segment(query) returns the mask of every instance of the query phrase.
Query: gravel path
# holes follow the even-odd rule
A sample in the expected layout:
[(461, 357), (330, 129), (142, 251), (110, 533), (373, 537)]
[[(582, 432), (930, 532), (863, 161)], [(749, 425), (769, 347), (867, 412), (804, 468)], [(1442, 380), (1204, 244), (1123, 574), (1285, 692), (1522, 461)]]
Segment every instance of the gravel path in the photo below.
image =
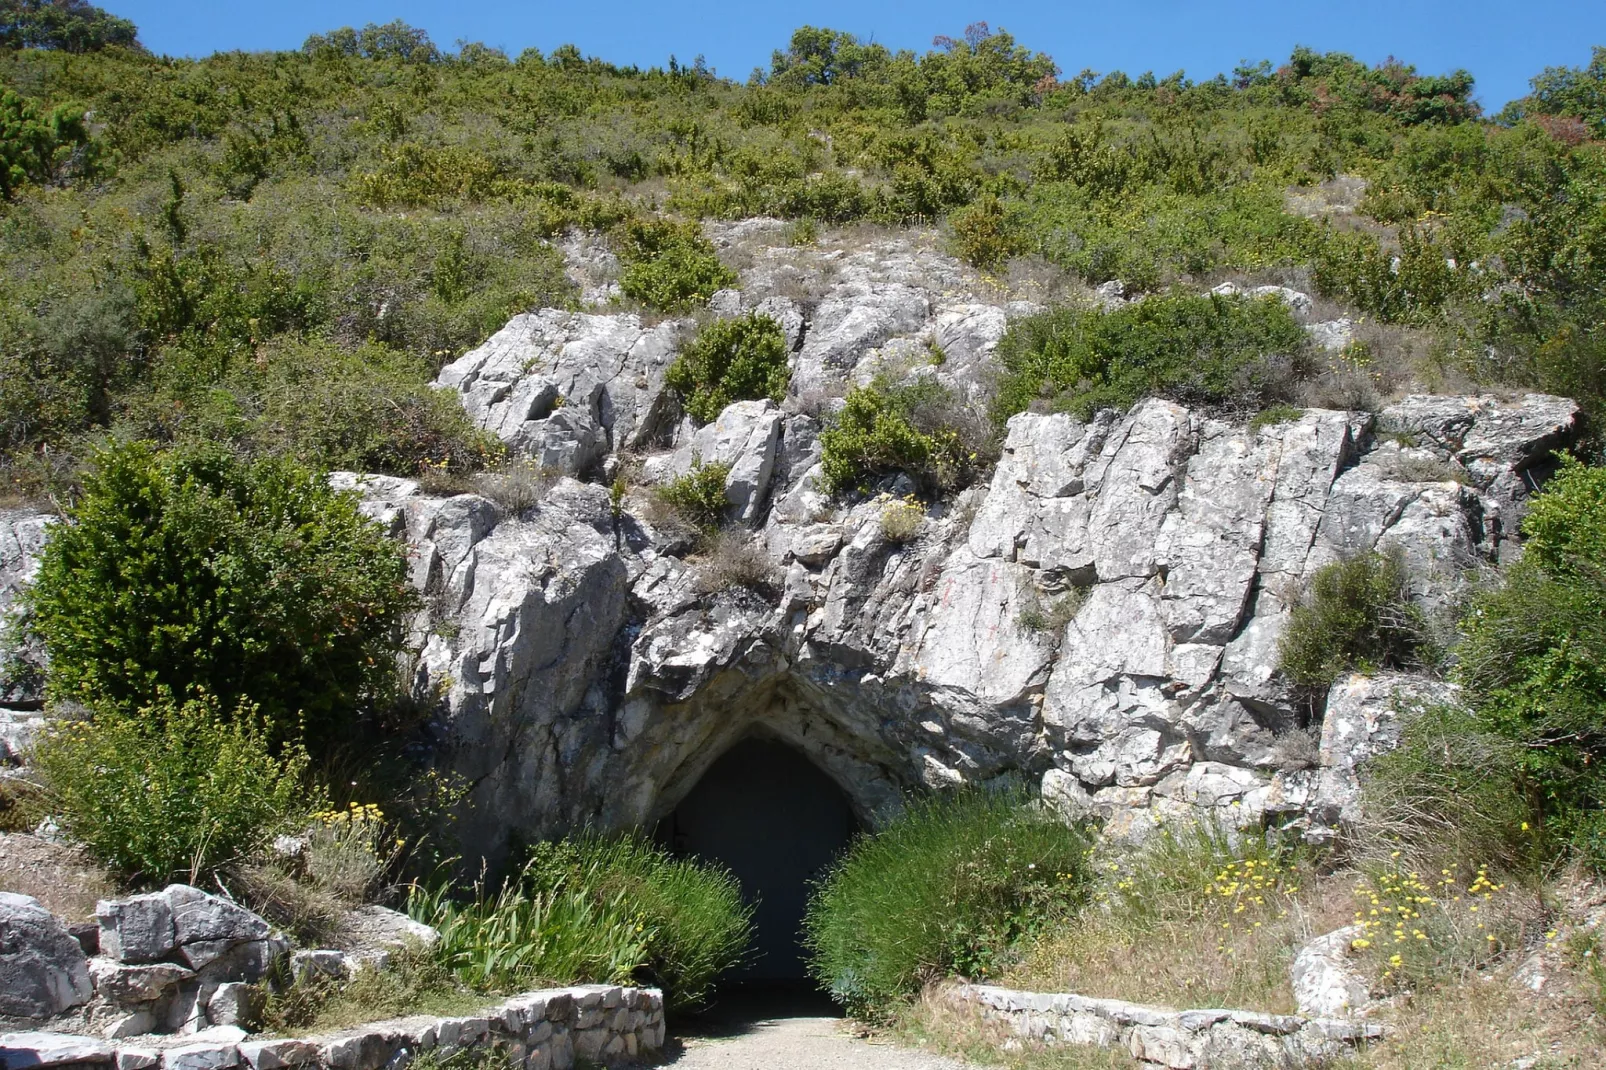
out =
[(849, 1032), (850, 1025), (823, 995), (804, 989), (783, 987), (753, 987), (727, 992), (711, 1012), (684, 1022), (671, 1038), (661, 1064), (680, 1070), (900, 1070), (967, 1070), (969, 1065), (928, 1053), (858, 1038)]
[(726, 1036), (682, 1037), (663, 1062), (680, 1070), (835, 1070), (842, 1067), (858, 1070), (967, 1070), (965, 1064), (920, 1051), (869, 1042), (847, 1035), (841, 1018), (815, 1017), (790, 1017), (753, 1021), (746, 1031)]

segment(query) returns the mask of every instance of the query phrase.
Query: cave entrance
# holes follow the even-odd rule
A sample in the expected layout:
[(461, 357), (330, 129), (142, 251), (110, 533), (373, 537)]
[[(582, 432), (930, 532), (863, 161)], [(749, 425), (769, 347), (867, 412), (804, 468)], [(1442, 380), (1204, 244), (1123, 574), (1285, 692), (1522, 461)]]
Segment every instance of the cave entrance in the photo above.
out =
[(661, 830), (677, 853), (693, 855), (723, 863), (735, 876), (755, 908), (755, 957), (733, 980), (748, 982), (794, 982), (806, 979), (806, 961), (801, 944), (801, 928), (810, 885), (848, 844), (859, 826), (848, 799), (835, 782), (798, 751), (782, 741), (768, 738), (748, 738), (735, 744), (711, 766), (664, 823)]

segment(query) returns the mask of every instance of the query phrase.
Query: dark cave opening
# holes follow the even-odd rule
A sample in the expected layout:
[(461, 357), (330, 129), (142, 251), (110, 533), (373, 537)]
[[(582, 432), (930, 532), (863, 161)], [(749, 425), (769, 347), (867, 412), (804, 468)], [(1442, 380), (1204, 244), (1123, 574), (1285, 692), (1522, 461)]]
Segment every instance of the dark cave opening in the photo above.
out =
[(859, 826), (848, 799), (839, 786), (800, 752), (780, 740), (750, 737), (735, 744), (713, 764), (659, 829), (676, 852), (721, 862), (736, 876), (750, 902), (755, 902), (755, 955), (730, 981), (802, 981), (808, 976), (800, 932), (810, 886), (848, 844)]

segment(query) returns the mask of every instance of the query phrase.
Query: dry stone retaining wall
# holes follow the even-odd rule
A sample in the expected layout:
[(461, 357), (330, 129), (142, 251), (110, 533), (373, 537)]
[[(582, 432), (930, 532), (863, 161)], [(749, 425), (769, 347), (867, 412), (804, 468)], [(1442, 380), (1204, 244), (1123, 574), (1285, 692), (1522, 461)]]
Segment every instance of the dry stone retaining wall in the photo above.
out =
[(517, 1070), (567, 1070), (579, 1060), (608, 1064), (655, 1054), (666, 1040), (663, 1000), (659, 989), (590, 985), (532, 992), (516, 996), (479, 1014), (459, 1017), (418, 1016), (378, 1022), (328, 1035), (300, 1038), (249, 1038), (241, 1029), (224, 1026), (181, 1037), (143, 1037), (128, 1041), (105, 1041), (77, 1035), (42, 1032), (0, 1034), (0, 1070), (289, 1070), (400, 1070), (424, 1051), (447, 1055), (464, 1050), (492, 1047), (504, 1053)]

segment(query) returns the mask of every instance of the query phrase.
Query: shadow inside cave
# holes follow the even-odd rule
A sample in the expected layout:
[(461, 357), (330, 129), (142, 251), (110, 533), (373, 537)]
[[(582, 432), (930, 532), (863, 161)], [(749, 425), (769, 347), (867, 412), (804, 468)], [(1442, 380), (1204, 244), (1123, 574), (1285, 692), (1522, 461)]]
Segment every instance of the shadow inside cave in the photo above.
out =
[[(675, 853), (722, 863), (737, 878), (748, 901), (754, 904), (755, 941), (752, 957), (727, 978), (735, 1001), (750, 1003), (767, 986), (771, 1002), (785, 992), (808, 991), (806, 956), (801, 942), (803, 919), (811, 886), (850, 842), (859, 825), (843, 789), (799, 751), (778, 739), (754, 736), (739, 741), (715, 761), (659, 828), (659, 834)], [(746, 990), (762, 981), (770, 984)]]

